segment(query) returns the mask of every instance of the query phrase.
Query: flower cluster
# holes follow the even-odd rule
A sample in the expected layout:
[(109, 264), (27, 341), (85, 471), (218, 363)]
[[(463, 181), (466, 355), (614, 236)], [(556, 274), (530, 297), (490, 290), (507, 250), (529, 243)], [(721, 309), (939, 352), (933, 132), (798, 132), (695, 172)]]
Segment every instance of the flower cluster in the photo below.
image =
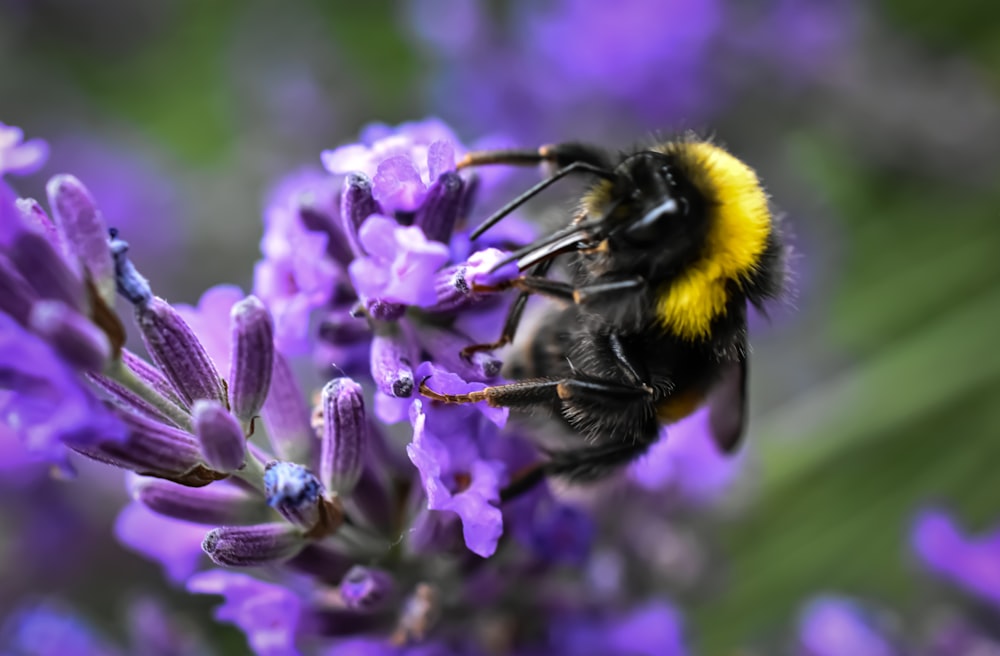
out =
[[(608, 559), (592, 559), (597, 530), (589, 514), (542, 486), (501, 507), (499, 490), (539, 457), (521, 427), (504, 430), (508, 412), (480, 404), (454, 407), (419, 398), (419, 382), (431, 378), (443, 393), (464, 393), (500, 381), (501, 361), (486, 352), (463, 358), (464, 347), (495, 339), (511, 298), (475, 292), (476, 283), (494, 284), (517, 270), (498, 266), (509, 250), (533, 238), (532, 227), (515, 219), (473, 243), (464, 227), (483, 182), (454, 166), (462, 148), (445, 125), (430, 121), (396, 127), (372, 126), (359, 143), (323, 153), (327, 173), (300, 173), (280, 184), (268, 206), (254, 296), (224, 285), (207, 291), (196, 308), (172, 304), (159, 297), (128, 256), (128, 243), (106, 223), (90, 191), (74, 176), (58, 175), (49, 184), (49, 213), (32, 200), (6, 200), (0, 275), (2, 410), (27, 453), (71, 471), (67, 450), (128, 470), (132, 502), (120, 515), (115, 529), (121, 542), (161, 563), (168, 577), (192, 592), (226, 597), (216, 616), (245, 630), (251, 647), (261, 654), (340, 653), (482, 653), (487, 652), (682, 653), (679, 617), (667, 603), (632, 595), (606, 575), (579, 576)], [(150, 361), (125, 348), (123, 320), (115, 310), (115, 293), (129, 303)], [(295, 375), (297, 356), (311, 354), (325, 377), (314, 395)], [(684, 477), (647, 472), (645, 485), (660, 489)], [(663, 456), (669, 470), (685, 460), (674, 453)]]

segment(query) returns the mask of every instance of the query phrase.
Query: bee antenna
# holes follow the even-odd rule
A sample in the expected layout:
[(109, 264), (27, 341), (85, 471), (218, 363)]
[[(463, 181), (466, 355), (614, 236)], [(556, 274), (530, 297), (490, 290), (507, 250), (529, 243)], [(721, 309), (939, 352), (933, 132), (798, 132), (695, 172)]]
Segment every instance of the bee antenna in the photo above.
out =
[(584, 161), (576, 161), (557, 171), (550, 177), (536, 184), (509, 202), (488, 218), (471, 233), (471, 239), (476, 239), (486, 231), (539, 193), (563, 178), (573, 174), (586, 173), (612, 181), (616, 180), (616, 175), (612, 172)]

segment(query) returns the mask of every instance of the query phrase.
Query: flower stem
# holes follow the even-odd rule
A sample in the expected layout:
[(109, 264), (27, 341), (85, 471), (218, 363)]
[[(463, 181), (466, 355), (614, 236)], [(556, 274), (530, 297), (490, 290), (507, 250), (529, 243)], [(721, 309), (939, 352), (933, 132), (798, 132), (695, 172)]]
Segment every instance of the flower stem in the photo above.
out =
[(135, 375), (119, 358), (111, 363), (105, 372), (108, 377), (119, 383), (149, 403), (180, 428), (189, 431), (193, 430), (191, 415), (175, 403), (158, 392)]

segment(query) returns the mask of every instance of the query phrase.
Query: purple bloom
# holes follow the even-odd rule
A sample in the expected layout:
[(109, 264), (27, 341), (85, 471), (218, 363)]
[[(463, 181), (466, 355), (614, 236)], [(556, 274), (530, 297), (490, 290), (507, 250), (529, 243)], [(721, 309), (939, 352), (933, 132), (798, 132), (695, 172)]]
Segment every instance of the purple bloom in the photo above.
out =
[[(440, 436), (427, 427), (428, 415), (421, 400), (413, 401), (410, 418), (414, 428), (413, 442), (406, 448), (411, 460), (420, 472), (421, 481), (427, 496), (427, 507), (432, 510), (454, 512), (462, 519), (465, 541), (470, 550), (484, 557), (492, 555), (502, 532), (502, 517), (499, 507), (499, 490), (505, 474), (505, 465), (500, 461), (484, 458), (476, 441), (469, 434), (439, 430)], [(442, 408), (441, 413), (455, 412), (453, 408)]]
[(940, 510), (927, 510), (917, 517), (912, 533), (912, 544), (918, 556), (929, 570), (968, 593), (989, 603), (996, 608), (1000, 608), (1000, 531), (996, 530), (978, 537), (971, 537), (964, 534), (951, 516)]
[(246, 574), (217, 570), (211, 570), (192, 577), (188, 582), (188, 590), (193, 593), (223, 595), (226, 601), (216, 609), (215, 615), (218, 620), (234, 624), (246, 633), (249, 644), (258, 656), (300, 656), (302, 652), (296, 646), (296, 630), (299, 622), (302, 602), (298, 596), (283, 586), (261, 581)]
[(364, 172), (374, 183), (374, 195), (384, 211), (390, 213), (398, 211), (409, 212), (416, 210), (423, 200), (429, 188), (442, 173), (455, 169), (456, 157), (462, 154), (458, 141), (453, 132), (442, 122), (432, 119), (403, 124), (394, 129), (382, 124), (374, 124), (367, 127), (360, 143), (324, 151), (322, 157), (325, 168), (333, 174), (344, 174), (356, 171)]
[(848, 599), (839, 597), (821, 597), (810, 602), (800, 614), (798, 642), (802, 656), (893, 656), (899, 653), (891, 644), (877, 625), (875, 619), (854, 602)]
[(368, 255), (351, 263), (350, 268), (351, 278), (355, 288), (362, 297), (385, 302), (421, 306), (432, 305), (436, 300), (433, 278), (434, 274), (449, 258), (448, 248), (444, 244), (427, 240), (422, 230), (415, 226), (401, 226), (394, 220), (380, 216), (371, 216), (361, 227), (359, 234), (361, 243)]
[(549, 653), (571, 654), (583, 656), (602, 656), (606, 654), (627, 654), (637, 656), (683, 656), (688, 653), (682, 640), (683, 634), (680, 618), (675, 609), (665, 603), (653, 601), (638, 607), (619, 617), (588, 617), (584, 615), (557, 620), (551, 630), (550, 643), (547, 647)]
[(630, 469), (630, 477), (640, 486), (651, 491), (674, 490), (685, 502), (706, 503), (717, 499), (734, 481), (740, 471), (743, 458), (728, 456), (718, 450), (709, 432), (708, 421), (709, 409), (705, 407), (681, 421), (663, 429), (660, 440), (654, 444), (644, 457), (633, 464)]
[[(308, 170), (288, 176), (278, 184), (270, 196), (264, 213), (265, 231), (260, 245), (264, 258), (257, 264), (254, 274), (254, 293), (268, 305), (274, 316), (277, 348), (288, 355), (302, 354), (309, 349), (310, 314), (331, 300), (338, 282), (344, 275), (342, 264), (337, 262), (330, 248), (345, 240), (339, 229), (338, 183), (335, 179), (314, 171)], [(305, 223), (305, 217), (314, 220), (310, 226)]]
[(129, 548), (161, 564), (168, 579), (175, 583), (181, 583), (189, 579), (206, 560), (201, 545), (206, 533), (205, 527), (157, 514), (139, 502), (133, 502), (122, 510), (115, 524), (115, 534), (119, 541)]
[(25, 605), (9, 616), (0, 628), (0, 652), (14, 656), (117, 656), (123, 652), (115, 648), (86, 621), (62, 605), (50, 602), (43, 602), (33, 605)]
[(28, 175), (38, 171), (46, 162), (49, 150), (46, 142), (39, 139), (23, 141), (23, 131), (19, 128), (0, 123), (0, 178), (7, 174)]
[(82, 446), (125, 439), (125, 427), (97, 398), (51, 348), (39, 338), (23, 329), (7, 315), (0, 314), (0, 416), (4, 425), (12, 428), (25, 447), (30, 457), (68, 467), (64, 445)]

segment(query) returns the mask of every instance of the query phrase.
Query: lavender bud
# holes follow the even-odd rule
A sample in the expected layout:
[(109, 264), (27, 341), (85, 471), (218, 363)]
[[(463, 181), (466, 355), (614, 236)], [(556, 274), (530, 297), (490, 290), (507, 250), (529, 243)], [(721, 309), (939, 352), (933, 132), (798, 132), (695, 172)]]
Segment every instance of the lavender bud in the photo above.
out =
[(415, 214), (414, 224), (422, 228), (428, 240), (432, 240), (447, 243), (452, 233), (463, 208), (464, 198), (464, 183), (459, 174), (453, 171), (446, 171), (440, 175), (428, 190), (425, 200)]
[(372, 376), (378, 389), (384, 393), (396, 397), (409, 397), (413, 393), (414, 385), (413, 366), (416, 361), (414, 345), (409, 337), (398, 324), (379, 324), (372, 341), (370, 353)]
[(320, 508), (323, 492), (322, 486), (318, 479), (303, 466), (288, 462), (271, 462), (266, 467), (264, 477), (265, 493), (268, 505), (275, 509), (287, 520), (307, 533), (315, 528), (321, 519)]
[(132, 497), (160, 515), (206, 525), (239, 525), (256, 523), (262, 519), (260, 510), (259, 499), (244, 489), (232, 485), (216, 484), (201, 488), (193, 488), (158, 479), (136, 477), (131, 486)]
[(316, 198), (312, 195), (304, 195), (298, 199), (298, 214), (301, 222), (306, 229), (315, 232), (319, 232), (327, 235), (327, 253), (335, 260), (345, 266), (353, 260), (354, 254), (350, 243), (344, 232), (343, 226), (339, 220), (339, 216), (333, 216), (323, 208), (316, 205)]
[(382, 570), (356, 565), (346, 574), (340, 584), (339, 589), (344, 605), (350, 609), (370, 612), (380, 610), (390, 599), (394, 591), (394, 583), (390, 574)]
[(468, 381), (485, 381), (499, 376), (502, 366), (502, 362), (487, 352), (476, 352), (467, 359), (461, 355), (463, 348), (471, 344), (468, 339), (450, 331), (427, 326), (420, 329), (418, 336), (421, 345), (441, 367), (453, 372)]
[(153, 297), (152, 291), (147, 280), (138, 271), (127, 255), (129, 246), (127, 242), (118, 238), (118, 230), (110, 229), (109, 247), (114, 261), (116, 288), (121, 295), (132, 304), (138, 307), (143, 307), (149, 303)]
[(68, 252), (64, 239), (39, 203), (34, 198), (18, 198), (15, 205), (23, 222), (44, 234), (48, 241), (58, 247), (63, 254)]
[(435, 275), (434, 283), (437, 300), (434, 305), (425, 309), (429, 312), (439, 313), (444, 312), (450, 312), (468, 307), (482, 300), (485, 296), (478, 294), (474, 294), (470, 285), (466, 278), (467, 268), (466, 264), (444, 268)]
[(323, 427), (321, 442), (320, 467), (321, 480), (327, 489), (340, 495), (347, 495), (353, 488), (360, 477), (368, 438), (368, 429), (361, 386), (349, 378), (337, 378), (325, 384), (322, 393)]
[(34, 291), (17, 270), (14, 264), (6, 257), (0, 254), (0, 311), (9, 315), (22, 325), (27, 325), (31, 307), (37, 297)]
[(197, 400), (193, 408), (193, 417), (194, 429), (200, 443), (205, 462), (216, 471), (231, 472), (243, 467), (246, 456), (246, 440), (238, 421), (223, 405), (216, 401)]
[(27, 282), (38, 296), (42, 298), (61, 301), (72, 307), (82, 311), (86, 308), (84, 285), (52, 244), (41, 234), (31, 231), (22, 231), (15, 239), (9, 256), (23, 279)]
[(148, 305), (137, 308), (138, 323), (147, 349), (154, 361), (181, 396), (182, 400), (189, 406), (197, 399), (217, 400), (221, 403), (226, 403), (225, 387), (206, 351), (192, 330), (176, 311), (163, 299), (155, 297)]
[(105, 333), (77, 311), (59, 301), (42, 300), (35, 303), (30, 312), (29, 324), (32, 330), (49, 342), (61, 356), (65, 360), (78, 370), (98, 373), (102, 371), (109, 360), (111, 352), (111, 346)]
[(77, 450), (97, 460), (135, 471), (139, 473), (175, 481), (192, 486), (204, 485), (222, 475), (205, 470), (197, 441), (189, 433), (166, 425), (156, 419), (137, 413), (121, 413), (120, 417), (129, 429), (126, 438), (119, 442), (105, 442), (90, 446), (72, 446)]
[(378, 321), (390, 322), (399, 320), (405, 314), (406, 306), (401, 304), (386, 302), (380, 299), (367, 299), (365, 303), (365, 310), (370, 317)]
[(270, 313), (258, 298), (250, 296), (233, 306), (230, 317), (232, 341), (230, 381), (230, 403), (233, 414), (246, 426), (257, 415), (264, 404), (270, 387), (274, 358), (273, 320)]
[(85, 186), (74, 176), (62, 174), (51, 178), (46, 187), (49, 203), (56, 221), (72, 250), (89, 272), (100, 296), (106, 304), (113, 305), (115, 292), (114, 266), (107, 240), (107, 228), (92, 196)]
[(144, 383), (154, 389), (161, 395), (188, 410), (190, 406), (180, 399), (177, 391), (160, 370), (145, 360), (124, 348), (121, 353), (122, 360), (126, 367)]
[(341, 218), (343, 231), (355, 256), (361, 256), (365, 254), (358, 237), (358, 232), (362, 223), (371, 215), (380, 212), (380, 207), (372, 192), (373, 184), (371, 179), (363, 173), (359, 172), (347, 173), (345, 180), (345, 186), (341, 198)]
[(202, 548), (217, 565), (234, 567), (251, 567), (272, 564), (290, 558), (300, 551), (306, 542), (299, 532), (293, 527), (285, 523), (273, 523), (242, 527), (223, 527), (212, 530), (207, 534), (202, 543)]
[(279, 352), (274, 351), (270, 390), (261, 412), (267, 429), (269, 439), (275, 451), (281, 459), (312, 462), (316, 437), (311, 425), (311, 412), (294, 374), (285, 358)]

